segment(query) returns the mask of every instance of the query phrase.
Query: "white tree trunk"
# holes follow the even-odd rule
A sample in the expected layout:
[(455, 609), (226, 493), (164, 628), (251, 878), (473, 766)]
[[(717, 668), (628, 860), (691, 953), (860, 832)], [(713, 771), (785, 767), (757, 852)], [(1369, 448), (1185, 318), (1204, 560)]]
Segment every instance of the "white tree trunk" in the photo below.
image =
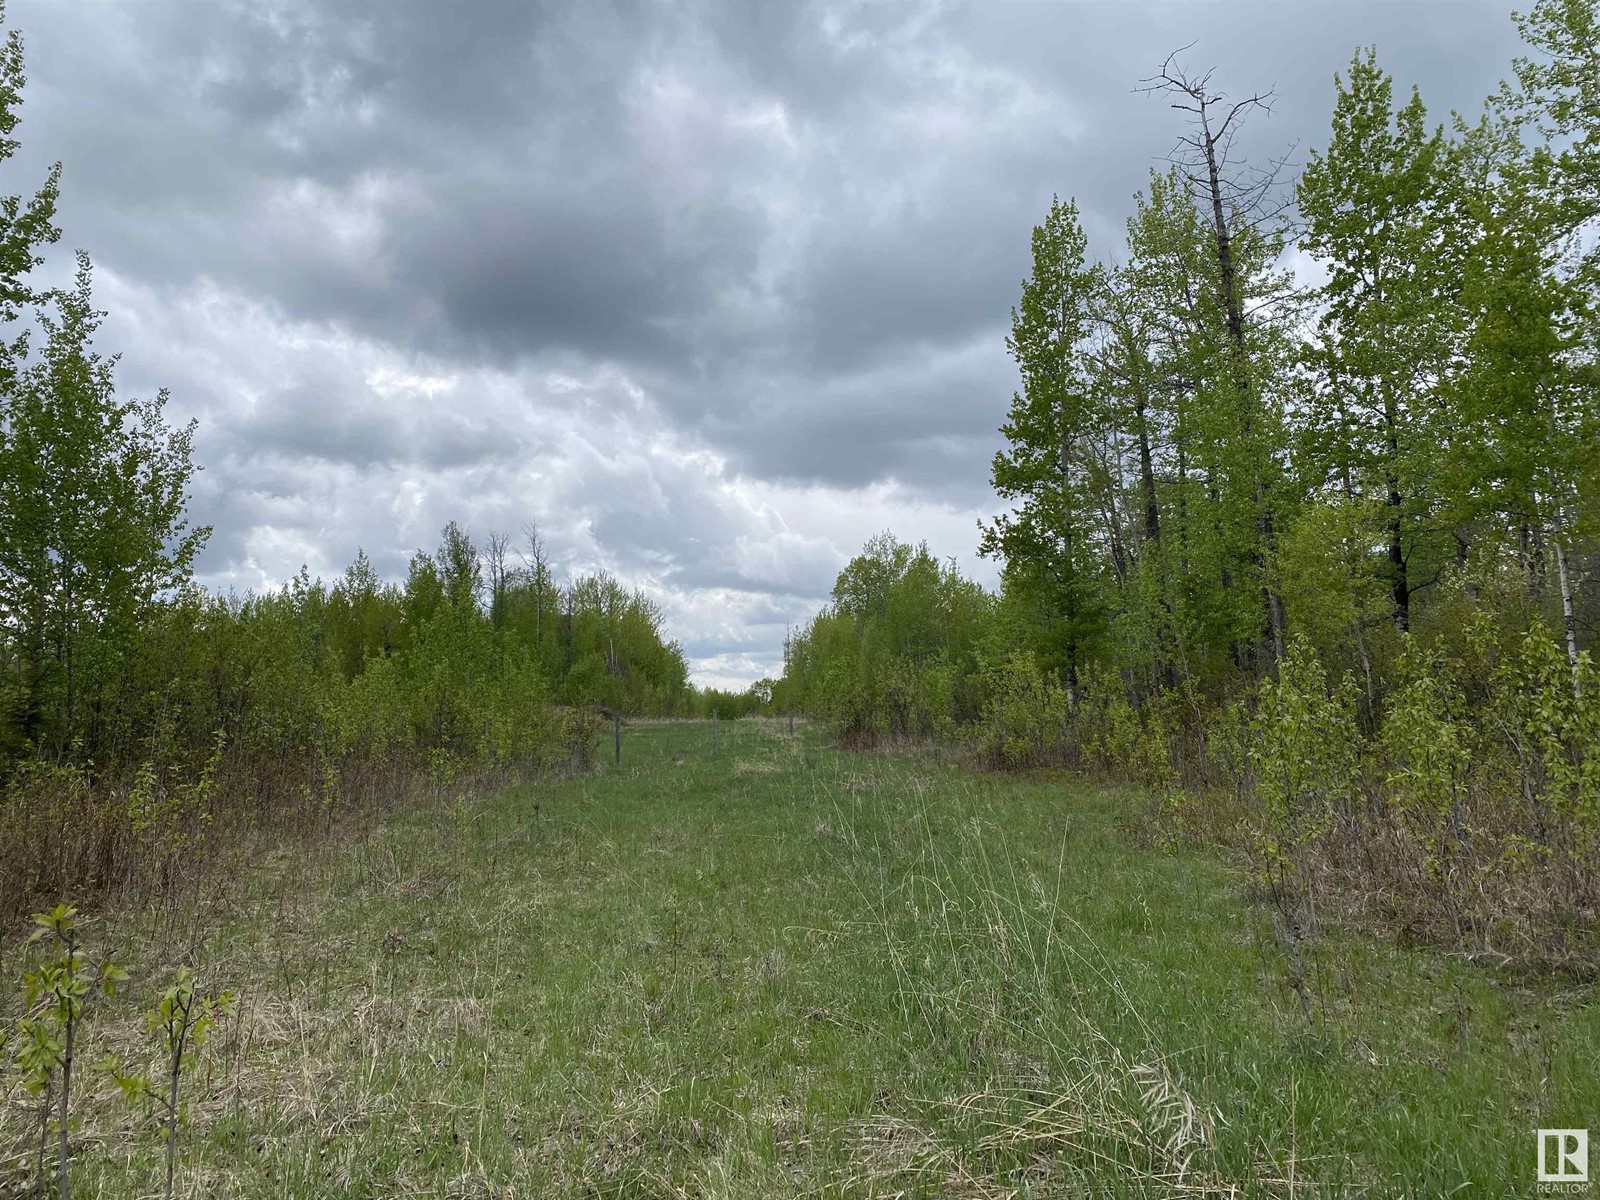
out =
[(1574, 695), (1577, 699), (1582, 699), (1582, 686), (1577, 639), (1572, 585), (1565, 552), (1563, 524), (1560, 507), (1557, 505), (1553, 541), (1557, 562), (1567, 654), (1572, 671)]

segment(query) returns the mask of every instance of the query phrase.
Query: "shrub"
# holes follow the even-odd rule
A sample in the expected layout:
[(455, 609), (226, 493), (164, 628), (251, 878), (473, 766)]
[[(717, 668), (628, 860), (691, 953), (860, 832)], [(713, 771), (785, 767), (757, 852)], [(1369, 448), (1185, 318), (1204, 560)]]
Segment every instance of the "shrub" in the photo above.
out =
[[(1260, 814), (1255, 838), (1258, 861), (1269, 885), (1280, 898), (1295, 888), (1305, 886), (1308, 855), (1332, 826), (1338, 813), (1349, 813), (1358, 759), (1355, 712), (1344, 693), (1330, 694), (1324, 670), (1305, 641), (1295, 641), (1282, 662), (1278, 678), (1262, 684), (1256, 713), (1248, 726), (1248, 778), (1259, 801)], [(1221, 753), (1238, 756), (1241, 750), (1239, 716), (1235, 714), (1233, 729), (1221, 725)], [(1230, 768), (1240, 779), (1242, 762)]]
[(1069, 712), (1066, 694), (1058, 682), (1041, 671), (1033, 654), (1017, 651), (996, 664), (987, 664), (984, 674), (988, 700), (982, 719), (973, 725), (972, 740), (995, 765), (1013, 767), (1059, 761), (1066, 745)]

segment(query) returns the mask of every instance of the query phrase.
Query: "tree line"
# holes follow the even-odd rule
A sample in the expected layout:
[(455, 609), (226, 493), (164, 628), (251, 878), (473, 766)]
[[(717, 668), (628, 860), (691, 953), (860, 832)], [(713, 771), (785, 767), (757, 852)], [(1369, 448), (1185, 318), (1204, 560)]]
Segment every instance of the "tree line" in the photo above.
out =
[(999, 764), (1074, 762), (1144, 783), (1161, 799), (1168, 833), (1201, 809), (1185, 798), (1226, 788), (1289, 926), (1303, 926), (1309, 897), (1335, 877), (1393, 883), (1463, 941), (1493, 947), (1522, 916), (1542, 947), (1567, 947), (1600, 897), (1600, 700), (1588, 649), (1600, 611), (1600, 379), (1596, 373), (1600, 192), (1600, 32), (1594, 0), (1544, 0), (1517, 21), (1530, 51), (1478, 118), (1432, 122), (1415, 87), (1403, 95), (1367, 48), (1338, 76), (1330, 132), (1293, 178), (1285, 161), (1249, 162), (1236, 155), (1240, 125), (1271, 103), (1269, 96), (1231, 97), (1173, 57), (1144, 86), (1181, 114), (1179, 149), (1134, 198), (1123, 245), (1092, 250), (1075, 204), (1055, 199), (1032, 235), (1032, 263), (1006, 342), (1021, 376), (991, 473), (1004, 510), (981, 528), (981, 550), (1003, 564), (999, 595), (987, 595), (921, 550), (882, 536), (841, 573), (830, 604), (792, 645), (779, 697), (831, 719), (846, 740), (958, 734)]

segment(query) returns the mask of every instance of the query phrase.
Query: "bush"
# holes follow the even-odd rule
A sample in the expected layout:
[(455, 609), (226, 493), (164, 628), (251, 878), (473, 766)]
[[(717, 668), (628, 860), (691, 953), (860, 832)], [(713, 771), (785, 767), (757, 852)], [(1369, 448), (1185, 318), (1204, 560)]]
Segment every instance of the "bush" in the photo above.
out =
[(1017, 651), (997, 664), (986, 664), (984, 682), (988, 700), (981, 719), (972, 726), (971, 739), (994, 765), (1008, 767), (1031, 766), (1063, 761), (1068, 743), (1069, 712), (1066, 693), (1059, 682), (1042, 672), (1032, 654)]

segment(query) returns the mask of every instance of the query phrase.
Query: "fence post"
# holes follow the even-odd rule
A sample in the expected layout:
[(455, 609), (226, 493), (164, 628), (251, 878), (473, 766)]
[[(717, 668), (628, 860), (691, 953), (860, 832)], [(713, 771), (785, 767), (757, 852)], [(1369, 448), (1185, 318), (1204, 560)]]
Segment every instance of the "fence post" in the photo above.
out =
[(712, 753), (714, 757), (718, 754), (719, 744), (719, 736), (718, 715), (717, 708), (712, 708)]
[(621, 760), (621, 724), (620, 713), (613, 711), (614, 733), (614, 755), (616, 764), (620, 764)]
[(792, 709), (788, 715), (788, 732), (790, 737), (792, 738), (794, 734), (794, 715)]

